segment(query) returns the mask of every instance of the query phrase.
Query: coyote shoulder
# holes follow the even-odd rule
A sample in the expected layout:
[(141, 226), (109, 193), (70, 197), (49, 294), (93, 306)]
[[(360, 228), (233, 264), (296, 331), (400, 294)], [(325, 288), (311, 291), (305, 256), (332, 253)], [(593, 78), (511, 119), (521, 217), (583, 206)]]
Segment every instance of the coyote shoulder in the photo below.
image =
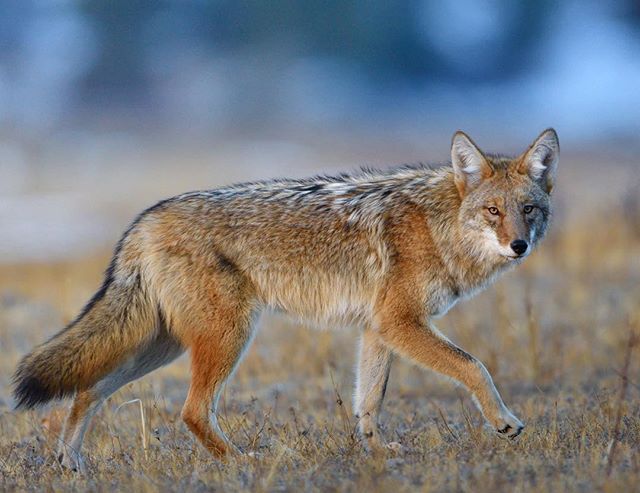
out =
[(451, 165), (433, 169), (421, 165), (306, 179), (258, 182), (184, 194), (158, 203), (141, 214), (120, 240), (102, 286), (74, 322), (22, 359), (14, 376), (17, 407), (33, 407), (53, 399), (76, 395), (60, 443), (61, 460), (70, 467), (80, 468), (80, 449), (89, 421), (107, 397), (122, 386), (171, 361), (189, 349), (193, 374), (182, 416), (189, 429), (210, 452), (219, 457), (236, 450), (219, 429), (215, 413), (220, 390), (252, 338), (258, 312), (269, 307), (318, 324), (354, 324), (362, 329), (354, 404), (362, 433), (369, 447), (377, 451), (385, 446), (376, 427), (393, 353), (455, 379), (469, 389), (487, 421), (501, 434), (512, 437), (520, 433), (524, 425), (507, 409), (483, 364), (440, 334), (431, 322), (458, 301), (490, 283), (500, 272), (521, 262), (543, 238), (551, 215), (550, 196), (557, 169), (559, 145), (555, 130), (547, 129), (517, 158), (483, 153), (466, 134), (457, 131), (452, 140)]

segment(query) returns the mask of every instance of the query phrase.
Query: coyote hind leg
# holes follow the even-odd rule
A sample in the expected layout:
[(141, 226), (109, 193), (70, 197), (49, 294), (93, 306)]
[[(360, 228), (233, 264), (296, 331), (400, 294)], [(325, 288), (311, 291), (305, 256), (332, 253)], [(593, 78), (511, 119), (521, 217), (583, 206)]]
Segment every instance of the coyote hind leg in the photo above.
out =
[(123, 386), (172, 361), (184, 352), (184, 348), (166, 332), (165, 328), (161, 328), (157, 337), (126, 362), (91, 388), (80, 392), (76, 396), (69, 412), (63, 431), (59, 440), (58, 458), (62, 464), (72, 470), (83, 471), (83, 462), (81, 454), (81, 448), (85, 434), (93, 417), (107, 398)]
[(254, 331), (254, 317), (251, 309), (238, 303), (224, 304), (219, 299), (214, 306), (210, 308), (212, 312), (207, 319), (197, 321), (192, 318), (190, 323), (199, 323), (193, 330), (196, 335), (190, 340), (191, 362), (191, 385), (182, 412), (182, 417), (188, 428), (209, 452), (217, 458), (223, 458), (229, 451), (239, 453), (238, 449), (228, 440), (218, 425), (216, 413), (222, 387), (239, 362), (244, 351), (250, 342)]
[(66, 419), (64, 427), (58, 442), (58, 461), (65, 467), (74, 471), (82, 472), (84, 469), (84, 463), (80, 451), (85, 434), (92, 418), (99, 409), (104, 401), (104, 399), (91, 389), (79, 392), (75, 397)]

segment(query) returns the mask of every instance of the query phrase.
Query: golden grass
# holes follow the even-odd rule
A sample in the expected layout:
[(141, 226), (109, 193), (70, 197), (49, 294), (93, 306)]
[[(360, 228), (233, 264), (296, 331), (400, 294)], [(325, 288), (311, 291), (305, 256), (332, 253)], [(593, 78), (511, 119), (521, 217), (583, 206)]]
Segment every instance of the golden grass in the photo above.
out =
[[(196, 443), (178, 417), (188, 386), (188, 362), (185, 358), (129, 386), (112, 397), (97, 416), (85, 442), (89, 474), (82, 476), (62, 469), (54, 459), (55, 435), (61, 424), (60, 405), (18, 414), (10, 410), (9, 378), (20, 356), (70, 319), (96, 288), (108, 258), (106, 254), (70, 262), (1, 266), (0, 271), (0, 490), (255, 491), (333, 490), (338, 491), (635, 491), (640, 483), (640, 347), (629, 357), (627, 395), (620, 399), (621, 376), (631, 328), (640, 331), (640, 240), (637, 227), (640, 214), (616, 209), (590, 216), (588, 222), (556, 225), (547, 241), (526, 263), (483, 294), (456, 307), (438, 323), (445, 333), (485, 362), (507, 402), (528, 426), (517, 441), (504, 441), (482, 427), (482, 420), (465, 392), (400, 360), (395, 362), (382, 418), (384, 437), (402, 444), (404, 452), (381, 458), (369, 457), (362, 449), (350, 405), (356, 331), (321, 331), (305, 329), (286, 319), (268, 316), (244, 362), (226, 389), (221, 404), (221, 425), (239, 447), (259, 453), (259, 458), (217, 463)], [(117, 407), (132, 399), (141, 399), (144, 412), (146, 451), (141, 438), (140, 408), (135, 404)], [(615, 440), (610, 475), (606, 469)], [(619, 431), (614, 441), (614, 429), (619, 412)]]

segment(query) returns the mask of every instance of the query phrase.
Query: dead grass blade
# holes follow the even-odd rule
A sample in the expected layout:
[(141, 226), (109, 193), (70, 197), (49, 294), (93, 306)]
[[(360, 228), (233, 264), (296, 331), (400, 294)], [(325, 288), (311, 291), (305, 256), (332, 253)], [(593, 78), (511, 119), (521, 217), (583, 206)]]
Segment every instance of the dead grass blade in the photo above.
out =
[(611, 475), (617, 446), (620, 436), (620, 429), (622, 418), (623, 407), (629, 384), (628, 374), (631, 361), (631, 358), (634, 347), (638, 342), (638, 336), (635, 332), (633, 327), (630, 325), (629, 333), (629, 337), (625, 354), (625, 358), (623, 368), (621, 371), (621, 376), (622, 382), (618, 399), (616, 417), (614, 425), (612, 437), (608, 452), (606, 474), (608, 478)]

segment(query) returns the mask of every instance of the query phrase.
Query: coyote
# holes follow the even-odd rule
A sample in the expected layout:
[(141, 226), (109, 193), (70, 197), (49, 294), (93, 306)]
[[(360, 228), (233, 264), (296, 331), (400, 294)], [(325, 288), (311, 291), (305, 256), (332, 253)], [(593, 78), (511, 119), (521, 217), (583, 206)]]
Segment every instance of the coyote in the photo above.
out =
[(124, 385), (174, 360), (185, 351), (190, 350), (192, 377), (181, 416), (191, 432), (217, 458), (239, 450), (227, 440), (216, 422), (219, 393), (253, 338), (258, 313), (267, 307), (319, 325), (355, 325), (362, 329), (354, 402), (364, 443), (375, 452), (386, 448), (376, 426), (394, 353), (453, 379), (468, 388), (487, 422), (502, 436), (516, 437), (524, 426), (506, 407), (483, 363), (440, 334), (431, 321), (490, 283), (501, 272), (523, 261), (546, 233), (551, 213), (550, 196), (557, 171), (559, 144), (556, 132), (547, 128), (519, 158), (483, 153), (465, 133), (459, 131), (452, 136), (451, 165), (435, 168), (414, 164), (381, 171), (365, 169), (353, 174), (245, 183), (206, 191), (186, 193), (160, 202), (139, 215), (119, 241), (102, 286), (75, 320), (21, 360), (14, 376), (16, 408), (31, 408), (64, 396), (75, 395), (60, 441), (60, 461), (71, 469), (81, 468), (80, 448), (88, 423), (107, 397)]

